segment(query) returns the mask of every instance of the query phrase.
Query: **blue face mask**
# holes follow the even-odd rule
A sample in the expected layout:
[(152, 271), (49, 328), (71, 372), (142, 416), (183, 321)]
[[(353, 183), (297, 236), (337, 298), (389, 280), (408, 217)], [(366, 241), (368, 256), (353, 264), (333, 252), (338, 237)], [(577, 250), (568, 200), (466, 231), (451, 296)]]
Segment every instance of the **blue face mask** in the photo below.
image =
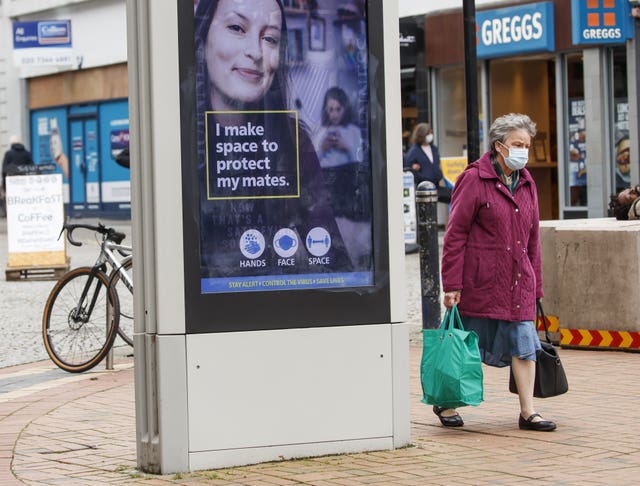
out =
[(507, 157), (503, 156), (505, 163), (509, 169), (514, 170), (518, 170), (523, 169), (526, 165), (528, 161), (528, 156), (529, 150), (526, 148), (511, 147), (507, 147), (501, 143), (501, 145), (509, 150), (509, 156)]

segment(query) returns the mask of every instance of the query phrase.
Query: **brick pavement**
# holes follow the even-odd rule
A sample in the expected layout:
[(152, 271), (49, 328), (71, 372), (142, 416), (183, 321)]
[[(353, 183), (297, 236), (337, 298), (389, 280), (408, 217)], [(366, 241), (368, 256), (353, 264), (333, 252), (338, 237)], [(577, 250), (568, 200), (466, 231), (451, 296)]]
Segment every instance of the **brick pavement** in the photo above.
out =
[[(94, 371), (79, 375), (69, 375), (0, 394), (0, 484), (57, 485), (118, 484), (163, 485), (170, 484), (257, 485), (482, 485), (486, 484), (613, 485), (633, 484), (640, 475), (640, 402), (638, 398), (640, 354), (618, 352), (561, 350), (571, 389), (565, 396), (536, 401), (540, 412), (559, 423), (558, 431), (551, 433), (521, 432), (517, 427), (517, 397), (507, 391), (508, 369), (485, 368), (485, 402), (479, 407), (461, 409), (466, 425), (460, 429), (443, 429), (429, 407), (420, 403), (419, 366), (420, 346), (411, 346), (412, 444), (404, 449), (276, 462), (228, 469), (161, 476), (143, 474), (135, 469), (135, 435), (132, 362), (124, 357), (115, 371)], [(52, 365), (41, 362), (0, 370), (0, 381), (15, 377), (48, 372)]]

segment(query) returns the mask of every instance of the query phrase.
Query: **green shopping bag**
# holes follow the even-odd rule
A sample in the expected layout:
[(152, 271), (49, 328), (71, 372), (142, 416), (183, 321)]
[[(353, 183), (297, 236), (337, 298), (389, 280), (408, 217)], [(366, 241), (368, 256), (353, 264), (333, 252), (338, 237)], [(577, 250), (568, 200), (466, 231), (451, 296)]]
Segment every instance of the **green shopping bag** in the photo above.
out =
[(423, 392), (422, 402), (447, 408), (455, 408), (468, 405), (477, 406), (483, 401), (483, 376), (482, 365), (478, 345), (478, 335), (473, 331), (465, 331), (456, 305), (447, 311), (439, 329), (423, 329), (423, 351), (421, 363), (421, 380)]

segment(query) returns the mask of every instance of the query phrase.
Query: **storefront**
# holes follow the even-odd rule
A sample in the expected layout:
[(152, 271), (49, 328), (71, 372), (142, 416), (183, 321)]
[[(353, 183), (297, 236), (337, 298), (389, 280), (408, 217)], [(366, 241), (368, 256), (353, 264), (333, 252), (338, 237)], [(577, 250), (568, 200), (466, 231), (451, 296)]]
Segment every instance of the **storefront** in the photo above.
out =
[(117, 157), (129, 146), (129, 124), (126, 77), (126, 65), (113, 66), (30, 79), (28, 85), (30, 104), (31, 148), (35, 164), (55, 163), (63, 176), (64, 197), (66, 214), (75, 217), (98, 214), (124, 217), (130, 215), (130, 170), (119, 163)]
[[(538, 134), (531, 149), (529, 167), (538, 186), (541, 219), (560, 219), (605, 216), (610, 194), (631, 183), (629, 156), (629, 86), (633, 86), (627, 74), (627, 59), (633, 28), (628, 0), (580, 1), (556, 0), (524, 4), (505, 3), (503, 8), (478, 10), (476, 14), (481, 150), (487, 150), (487, 133), (492, 119), (508, 112), (526, 112), (538, 125)], [(442, 156), (460, 156), (466, 143), (466, 101), (464, 77), (463, 22), (461, 9), (425, 15), (425, 61), (429, 74), (435, 136)]]
[[(13, 32), (0, 42), (0, 61), (9, 61), (12, 77), (0, 76), (0, 93), (4, 90), (9, 95), (0, 98), (0, 112), (7, 112), (12, 134), (17, 133), (31, 151), (36, 164), (53, 164), (63, 176), (65, 213), (71, 217), (104, 216), (128, 217), (130, 213), (130, 175), (128, 167), (118, 164), (119, 155), (124, 155), (129, 143), (128, 84), (127, 57), (126, 6), (125, 0), (105, 0), (98, 2), (83, 0), (37, 3), (24, 0), (15, 0), (0, 8), (1, 23)], [(0, 147), (8, 133), (0, 127)]]
[(418, 121), (430, 120), (429, 91), (429, 79), (424, 57), (424, 15), (400, 18), (400, 46), (402, 103), (402, 127), (403, 153), (408, 147), (411, 133)]

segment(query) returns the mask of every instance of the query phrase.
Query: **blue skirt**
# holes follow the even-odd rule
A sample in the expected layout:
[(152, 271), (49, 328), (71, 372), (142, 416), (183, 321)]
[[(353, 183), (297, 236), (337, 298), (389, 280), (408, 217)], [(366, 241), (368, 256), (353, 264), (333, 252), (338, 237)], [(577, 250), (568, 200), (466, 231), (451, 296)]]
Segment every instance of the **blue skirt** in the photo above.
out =
[(478, 335), (481, 358), (484, 363), (490, 366), (501, 367), (510, 366), (512, 357), (518, 357), (519, 359), (535, 361), (537, 352), (541, 347), (538, 335), (534, 325), (533, 321), (510, 322), (501, 320), (461, 316), (465, 330), (474, 330)]

